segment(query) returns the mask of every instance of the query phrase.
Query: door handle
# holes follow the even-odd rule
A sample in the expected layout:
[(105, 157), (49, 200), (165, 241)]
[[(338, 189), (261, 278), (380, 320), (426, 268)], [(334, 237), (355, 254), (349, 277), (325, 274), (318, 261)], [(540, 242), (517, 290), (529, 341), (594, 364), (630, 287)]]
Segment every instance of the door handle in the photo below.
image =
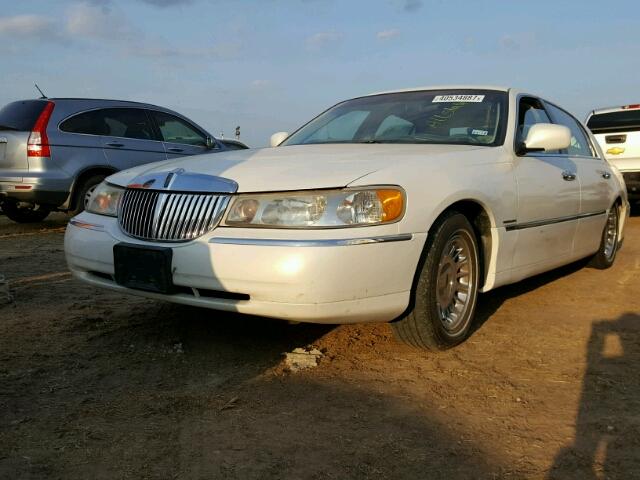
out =
[(563, 179), (566, 181), (572, 181), (576, 179), (576, 174), (573, 173), (569, 171), (563, 171), (562, 174)]
[(5, 143), (5, 144), (8, 143), (8, 139), (4, 137), (0, 137), (0, 144)]
[(114, 142), (110, 142), (105, 144), (110, 147), (115, 147), (120, 148), (118, 147), (122, 147), (125, 145), (122, 143)]
[(171, 147), (166, 150), (177, 153), (183, 152), (183, 148)]

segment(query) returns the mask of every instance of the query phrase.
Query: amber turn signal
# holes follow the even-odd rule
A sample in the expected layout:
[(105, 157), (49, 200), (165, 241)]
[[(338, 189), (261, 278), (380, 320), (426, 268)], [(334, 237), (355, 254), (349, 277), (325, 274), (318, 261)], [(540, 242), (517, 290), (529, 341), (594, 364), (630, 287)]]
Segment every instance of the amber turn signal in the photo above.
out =
[(404, 206), (402, 193), (399, 190), (386, 189), (382, 190), (375, 190), (383, 208), (383, 222), (389, 222), (399, 218), (402, 214)]

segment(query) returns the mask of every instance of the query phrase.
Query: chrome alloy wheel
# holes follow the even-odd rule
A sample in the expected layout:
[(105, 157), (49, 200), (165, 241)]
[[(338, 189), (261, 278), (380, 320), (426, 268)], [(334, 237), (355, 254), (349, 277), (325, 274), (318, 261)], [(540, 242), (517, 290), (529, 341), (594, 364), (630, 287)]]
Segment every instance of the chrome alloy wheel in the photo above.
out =
[(455, 335), (466, 327), (468, 310), (473, 307), (475, 300), (475, 288), (476, 268), (473, 242), (466, 231), (459, 230), (450, 237), (444, 247), (438, 267), (436, 282), (436, 300), (439, 317), (444, 328), (450, 335)]
[(613, 205), (608, 215), (605, 229), (604, 248), (604, 254), (607, 260), (611, 260), (616, 252), (618, 236), (618, 208)]

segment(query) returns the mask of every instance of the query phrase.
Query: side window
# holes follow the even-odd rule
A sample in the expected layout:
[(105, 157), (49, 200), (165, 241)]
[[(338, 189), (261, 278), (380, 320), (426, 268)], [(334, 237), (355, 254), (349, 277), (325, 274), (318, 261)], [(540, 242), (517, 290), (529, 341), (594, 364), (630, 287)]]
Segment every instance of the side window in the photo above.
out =
[[(552, 123), (541, 102), (535, 98), (522, 98), (519, 103), (518, 118), (518, 123), (516, 137), (518, 143), (523, 142), (526, 138), (530, 128), (535, 124), (544, 123)], [(556, 154), (561, 153), (557, 150), (544, 152), (548, 154)]]
[(146, 113), (143, 109), (130, 108), (109, 108), (90, 111), (76, 115), (62, 122), (60, 126), (61, 131), (72, 133), (79, 133), (93, 135), (111, 136), (145, 140), (154, 140), (156, 139), (150, 122)]
[(108, 126), (108, 132), (103, 135), (145, 140), (156, 140), (151, 124), (145, 110), (136, 108), (111, 108), (102, 110), (104, 123)]
[(73, 133), (92, 135), (109, 135), (109, 127), (105, 122), (103, 114), (103, 110), (94, 110), (75, 115), (63, 121), (60, 125), (60, 130), (64, 132)]
[(337, 141), (351, 141), (354, 137), (362, 124), (369, 115), (369, 111), (356, 111), (354, 110), (333, 119), (317, 130), (309, 137), (305, 141), (311, 143), (317, 142), (319, 143)]
[(200, 146), (206, 146), (206, 136), (190, 124), (176, 116), (163, 112), (155, 111), (150, 112), (154, 117), (157, 124), (160, 130), (163, 140), (167, 142)]
[(587, 136), (578, 122), (570, 115), (561, 109), (552, 104), (547, 103), (547, 106), (555, 123), (568, 127), (571, 131), (572, 136), (571, 140), (571, 144), (567, 150), (569, 155), (584, 156), (594, 156)]

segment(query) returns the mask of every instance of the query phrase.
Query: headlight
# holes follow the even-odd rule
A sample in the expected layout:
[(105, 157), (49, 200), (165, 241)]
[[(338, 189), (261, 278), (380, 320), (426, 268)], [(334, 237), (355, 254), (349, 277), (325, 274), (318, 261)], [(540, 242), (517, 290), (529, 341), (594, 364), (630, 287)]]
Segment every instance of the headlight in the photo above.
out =
[(404, 191), (397, 187), (364, 188), (327, 191), (311, 191), (270, 194), (240, 195), (236, 197), (229, 210), (225, 220), (225, 225), (243, 227), (300, 228), (332, 228), (372, 225), (390, 223), (399, 220), (404, 213), (405, 197)]
[(118, 208), (124, 189), (104, 182), (98, 185), (90, 197), (86, 210), (91, 213), (116, 217)]

